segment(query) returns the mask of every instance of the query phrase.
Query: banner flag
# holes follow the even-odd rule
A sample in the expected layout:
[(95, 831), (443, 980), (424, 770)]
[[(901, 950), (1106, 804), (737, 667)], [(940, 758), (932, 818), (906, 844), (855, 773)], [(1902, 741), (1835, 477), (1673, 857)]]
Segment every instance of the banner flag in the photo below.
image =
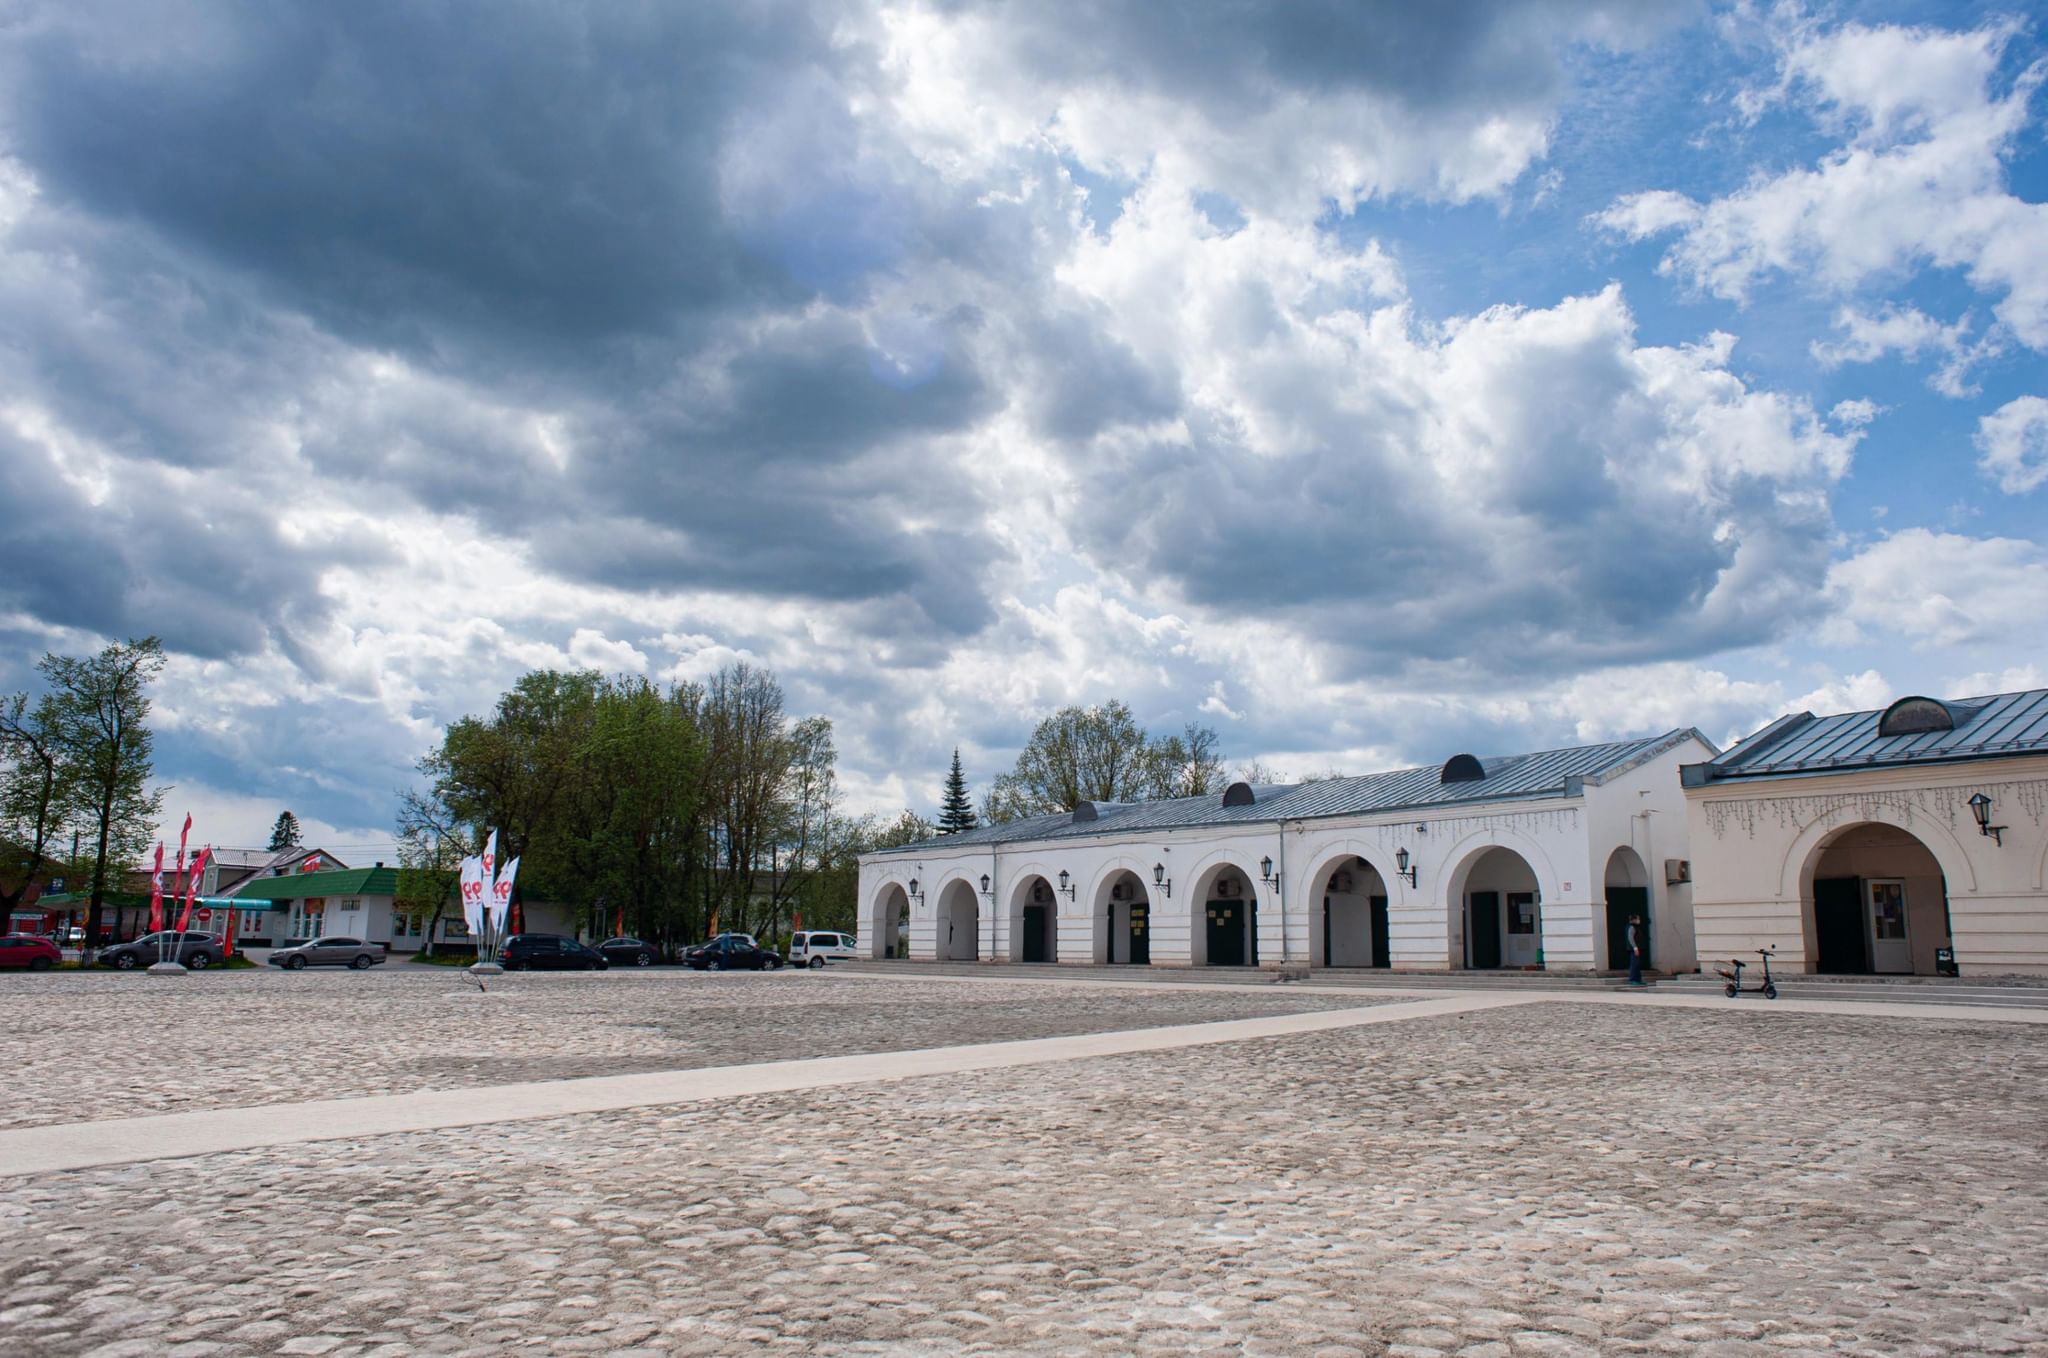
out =
[(505, 927), (520, 860), (515, 857), (506, 867), (493, 884), (491, 900), (492, 919), (491, 924), (494, 929), (502, 931)]
[(155, 850), (155, 862), (151, 880), (152, 886), (150, 928), (152, 932), (160, 931), (163, 926), (163, 870), (164, 844), (160, 841)]
[(460, 866), (460, 891), (464, 920), (472, 938), (481, 939), (484, 927), (483, 919), (485, 891), (481, 857), (469, 857), (462, 860)]
[(497, 846), (498, 832), (494, 829), (489, 832), (481, 858), (483, 880), (488, 884), (495, 882), (497, 863)]
[(189, 928), (194, 903), (198, 893), (198, 883), (210, 850), (208, 846), (200, 849), (194, 856), (187, 872), (185, 893), (178, 928), (181, 932)]

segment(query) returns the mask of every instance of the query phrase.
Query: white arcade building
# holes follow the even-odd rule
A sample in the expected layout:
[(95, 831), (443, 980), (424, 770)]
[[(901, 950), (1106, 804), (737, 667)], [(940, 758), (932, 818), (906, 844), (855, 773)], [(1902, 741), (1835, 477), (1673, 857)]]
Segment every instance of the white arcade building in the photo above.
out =
[(864, 855), (859, 866), (862, 934), (871, 955), (926, 959), (1155, 966), (1372, 967), (1425, 971), (1500, 967), (1589, 972), (1626, 966), (1621, 941), (1631, 912), (1648, 919), (1647, 967), (1682, 972), (1695, 967), (1686, 808), (1678, 768), (1719, 754), (1697, 730), (1681, 728), (1658, 737), (1484, 760), (1460, 753), (1439, 766), (1295, 785), (1232, 784), (1219, 795), (1130, 804), (1097, 804)]

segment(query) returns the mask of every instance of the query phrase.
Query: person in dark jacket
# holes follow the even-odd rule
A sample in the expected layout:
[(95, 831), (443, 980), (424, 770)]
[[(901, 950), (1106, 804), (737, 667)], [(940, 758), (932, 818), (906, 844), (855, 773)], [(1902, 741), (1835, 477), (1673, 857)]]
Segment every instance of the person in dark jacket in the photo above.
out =
[(1644, 985), (1641, 962), (1643, 920), (1639, 914), (1631, 914), (1627, 927), (1628, 965), (1628, 984), (1634, 986)]

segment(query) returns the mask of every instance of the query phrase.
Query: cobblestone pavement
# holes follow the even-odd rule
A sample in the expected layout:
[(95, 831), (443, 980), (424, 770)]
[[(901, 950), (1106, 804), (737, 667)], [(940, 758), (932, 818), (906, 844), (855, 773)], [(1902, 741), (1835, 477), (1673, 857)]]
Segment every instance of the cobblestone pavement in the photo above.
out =
[(2027, 1353), (2048, 1348), (2048, 1035), (2022, 1025), (1553, 1003), (1332, 1033), (737, 1100), (104, 1169), (0, 1185), (0, 1332), (22, 1354), (728, 1353), (953, 1354), (959, 1352), (1520, 1355), (1611, 1353), (1734, 1355)]
[(421, 967), (396, 972), (226, 972), (164, 980), (130, 973), (0, 977), (0, 1069), (7, 1072), (0, 1127), (22, 1127), (220, 1107), (710, 1066), (1077, 1034), (1339, 1008), (1381, 1002), (1369, 997), (1121, 988), (855, 979), (810, 973), (711, 974), (671, 971), (515, 975), (497, 978), (483, 994), (459, 971)]

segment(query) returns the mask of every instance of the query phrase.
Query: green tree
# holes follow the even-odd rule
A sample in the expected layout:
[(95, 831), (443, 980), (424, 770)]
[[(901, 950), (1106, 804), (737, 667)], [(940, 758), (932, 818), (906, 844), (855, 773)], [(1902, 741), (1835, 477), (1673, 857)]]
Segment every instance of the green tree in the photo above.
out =
[(974, 830), (979, 824), (968, 790), (962, 767), (959, 750), (956, 745), (946, 781), (938, 824), (941, 834), (954, 834)]
[(1222, 768), (1214, 730), (1190, 723), (1179, 735), (1154, 740), (1138, 725), (1127, 703), (1112, 701), (1099, 707), (1067, 707), (1040, 721), (1011, 771), (998, 777), (984, 805), (984, 813), (991, 822), (1005, 822), (1032, 816), (1068, 811), (1084, 801), (1126, 802), (1161, 797), (1204, 795), (1219, 788)]
[(281, 812), (273, 826), (268, 847), (270, 851), (274, 853), (299, 847), (302, 842), (302, 830), (293, 812), (287, 809)]
[(151, 705), (147, 689), (166, 664), (160, 643), (154, 636), (109, 646), (85, 659), (46, 654), (37, 666), (49, 688), (50, 730), (60, 761), (60, 777), (75, 799), (80, 822), (93, 837), (85, 958), (89, 961), (99, 930), (110, 865), (136, 863), (155, 834), (164, 793), (147, 791), (152, 765), (153, 737), (146, 722)]
[(39, 873), (54, 860), (52, 849), (73, 819), (57, 729), (54, 699), (46, 694), (31, 707), (27, 694), (17, 694), (0, 701), (0, 851), (6, 852), (8, 869), (20, 863), (20, 878), (0, 878), (0, 911), (11, 911), (25, 895)]
[(559, 893), (563, 857), (546, 838), (558, 831), (554, 818), (567, 812), (586, 774), (587, 751), (601, 680), (597, 672), (539, 670), (524, 675), (501, 697), (489, 718), (465, 717), (449, 725), (440, 747), (419, 761), (435, 800), (445, 807), (453, 822), (475, 832), (479, 845), (488, 829), (498, 829), (500, 860), (524, 859), (514, 894), (515, 905), (528, 894)]
[(409, 790), (402, 793), (397, 825), (399, 865), (394, 892), (394, 912), (420, 920), (423, 936), (422, 956), (432, 957), (440, 920), (459, 886), (461, 860), (482, 846), (473, 829), (461, 825), (451, 808), (431, 793)]

